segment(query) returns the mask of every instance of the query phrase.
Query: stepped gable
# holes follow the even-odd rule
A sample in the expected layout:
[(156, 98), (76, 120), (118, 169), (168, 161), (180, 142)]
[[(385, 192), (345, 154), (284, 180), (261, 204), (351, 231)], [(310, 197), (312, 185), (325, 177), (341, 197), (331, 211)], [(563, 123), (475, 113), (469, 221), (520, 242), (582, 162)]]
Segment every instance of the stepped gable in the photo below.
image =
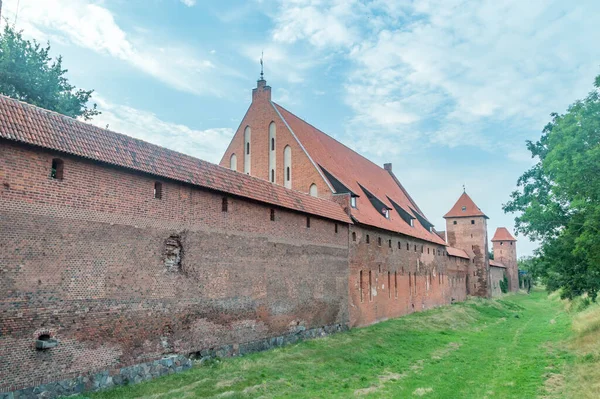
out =
[(162, 177), (229, 194), (293, 210), (347, 223), (352, 223), (341, 207), (336, 203), (282, 187), (202, 160), (118, 133), (79, 121), (75, 119), (0, 95), (0, 138), (53, 150)]
[(511, 234), (506, 227), (500, 227), (498, 228), (497, 228), (493, 237), (491, 241), (493, 242), (496, 241), (518, 241)]
[[(434, 232), (429, 229), (430, 224), (419, 208), (396, 178), (391, 171), (391, 165), (382, 168), (339, 142), (293, 114), (277, 104), (273, 103), (277, 110), (312, 160), (324, 171), (326, 176), (331, 176), (338, 181), (350, 191), (359, 197), (357, 208), (351, 208), (351, 216), (353, 220), (359, 223), (399, 233), (442, 245), (446, 245), (445, 241)], [(374, 202), (381, 205), (389, 210), (391, 216), (388, 220), (383, 214), (382, 209), (376, 209), (368, 198), (372, 196)], [(404, 219), (413, 219), (414, 228)], [(407, 213), (403, 217), (399, 212)], [(401, 208), (400, 212), (395, 205)]]
[(459, 198), (452, 208), (448, 213), (444, 215), (444, 218), (471, 217), (478, 216), (482, 216), (488, 219), (488, 218), (474, 202), (465, 191)]

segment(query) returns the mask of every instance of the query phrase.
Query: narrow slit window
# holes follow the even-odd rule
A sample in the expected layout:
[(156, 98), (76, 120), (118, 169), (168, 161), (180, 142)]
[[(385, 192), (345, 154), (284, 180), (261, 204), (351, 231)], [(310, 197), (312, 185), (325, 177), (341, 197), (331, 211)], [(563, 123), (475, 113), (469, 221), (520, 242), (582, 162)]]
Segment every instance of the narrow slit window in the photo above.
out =
[(275, 149), (275, 138), (271, 138), (271, 151), (274, 151)]
[(51, 172), (50, 177), (53, 179), (59, 180), (63, 180), (64, 164), (63, 160), (62, 160), (58, 158), (54, 158), (53, 160), (52, 158), (51, 168)]
[(406, 246), (406, 250), (409, 250), (409, 243), (407, 243)]
[(391, 298), (391, 273), (392, 272), (388, 271), (388, 298)]
[(401, 250), (401, 243), (399, 240), (397, 244), (399, 250), (400, 248)]
[(275, 221), (275, 209), (272, 209), (271, 207), (270, 212), (270, 219), (271, 221)]
[(306, 220), (306, 227), (309, 228), (311, 227), (311, 222), (310, 217), (307, 217)]
[(228, 212), (228, 199), (227, 197), (223, 197), (222, 200), (222, 212)]
[(335, 225), (334, 229), (336, 234), (338, 233), (338, 225), (336, 222)]
[(274, 183), (275, 181), (275, 172), (273, 168), (271, 171), (271, 182)]
[(289, 181), (290, 181), (290, 169), (289, 165), (286, 169), (286, 180)]
[(388, 242), (388, 247), (391, 248), (392, 248), (392, 242), (391, 238)]
[(352, 241), (356, 241), (356, 232), (352, 232)]
[(154, 187), (153, 198), (156, 199), (162, 199), (162, 183), (158, 182), (156, 182), (154, 183)]
[(474, 225), (475, 224), (475, 220), (471, 220), (471, 224)]
[(363, 289), (363, 271), (361, 270), (359, 274), (359, 287), (360, 301), (361, 303), (364, 302)]
[(369, 295), (369, 301), (373, 301), (372, 283), (372, 272), (373, 271), (369, 270), (369, 279), (368, 283)]
[(397, 271), (395, 271), (394, 274), (394, 289), (395, 297), (397, 300), (398, 296), (398, 286)]
[(457, 223), (457, 221), (453, 221), (453, 224), (456, 225)]
[(381, 237), (378, 237), (378, 246), (381, 246), (382, 245), (382, 241)]
[(366, 243), (369, 244), (370, 242), (370, 237), (367, 233), (366, 238)]
[(250, 142), (246, 143), (246, 154), (250, 154), (250, 143), (248, 143)]

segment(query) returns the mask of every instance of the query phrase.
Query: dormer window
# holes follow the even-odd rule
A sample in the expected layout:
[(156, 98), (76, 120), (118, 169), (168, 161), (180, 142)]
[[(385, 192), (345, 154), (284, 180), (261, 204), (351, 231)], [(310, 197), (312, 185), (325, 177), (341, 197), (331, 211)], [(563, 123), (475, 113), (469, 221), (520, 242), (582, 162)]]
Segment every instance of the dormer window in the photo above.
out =
[(465, 212), (466, 210), (466, 206), (462, 206), (462, 211)]
[(356, 208), (357, 206), (357, 197), (353, 196), (352, 196), (350, 200), (350, 204), (352, 208)]
[(390, 217), (389, 209), (384, 208), (382, 211), (382, 212), (386, 219), (389, 219)]
[(52, 158), (50, 178), (58, 180), (63, 180), (63, 177), (64, 163), (61, 159), (55, 158), (53, 160)]
[(411, 218), (410, 221), (410, 226), (413, 227), (414, 227), (414, 219)]

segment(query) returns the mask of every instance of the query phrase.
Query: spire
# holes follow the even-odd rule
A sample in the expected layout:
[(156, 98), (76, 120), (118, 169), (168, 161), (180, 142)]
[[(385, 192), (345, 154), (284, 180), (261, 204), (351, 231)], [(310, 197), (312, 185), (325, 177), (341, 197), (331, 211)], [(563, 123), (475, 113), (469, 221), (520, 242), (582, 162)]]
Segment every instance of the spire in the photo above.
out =
[(461, 195), (450, 211), (443, 218), (461, 217), (465, 217), (482, 216), (488, 218), (481, 210), (473, 201), (466, 192), (466, 189)]
[(515, 237), (511, 235), (507, 228), (503, 227), (498, 227), (496, 230), (494, 235), (491, 241), (517, 241)]
[(261, 64), (260, 80), (264, 80), (263, 59), (264, 55), (264, 51), (261, 51), (260, 66)]

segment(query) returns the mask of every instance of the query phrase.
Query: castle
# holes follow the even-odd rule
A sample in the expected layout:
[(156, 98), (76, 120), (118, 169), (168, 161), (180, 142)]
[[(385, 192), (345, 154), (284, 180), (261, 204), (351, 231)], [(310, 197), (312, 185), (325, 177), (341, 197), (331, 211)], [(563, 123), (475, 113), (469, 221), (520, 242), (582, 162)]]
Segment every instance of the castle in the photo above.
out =
[(383, 169), (271, 101), (271, 89), (261, 77), (252, 93), (252, 101), (219, 166), (2, 96), (0, 96), (0, 300), (0, 392), (18, 392), (21, 397), (52, 397), (140, 381), (191, 367), (190, 354), (200, 358), (239, 355), (365, 325), (465, 299), (469, 295), (488, 297), (500, 294), (499, 284), (506, 274), (511, 292), (518, 289), (516, 242), (506, 228), (499, 228), (492, 239), (495, 261), (488, 258), (487, 217), (464, 192), (445, 216), (446, 231), (437, 231), (386, 163)]

